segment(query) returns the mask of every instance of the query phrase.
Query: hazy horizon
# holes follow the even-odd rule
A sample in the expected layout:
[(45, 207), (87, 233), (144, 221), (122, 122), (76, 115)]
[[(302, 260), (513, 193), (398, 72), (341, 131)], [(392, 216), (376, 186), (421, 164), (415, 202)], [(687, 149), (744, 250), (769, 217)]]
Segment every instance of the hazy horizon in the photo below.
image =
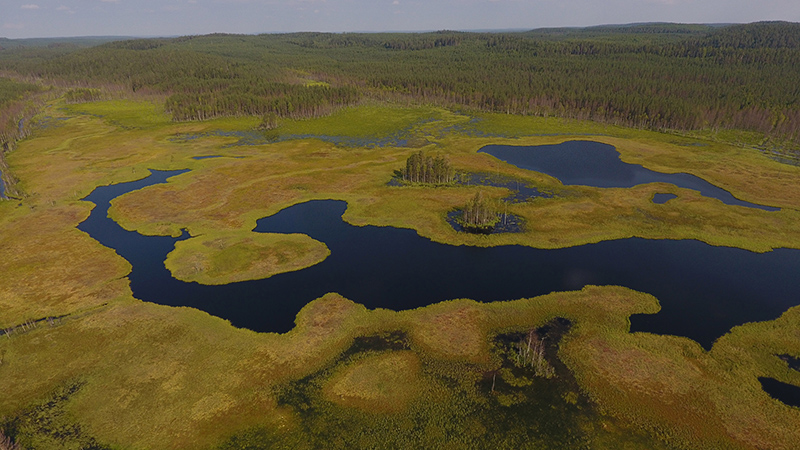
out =
[[(475, 29), (451, 29), (447, 28), (420, 30), (363, 30), (341, 31), (324, 31), (312, 30), (245, 33), (247, 32), (213, 32), (191, 35), (196, 36), (215, 34), (246, 35), (285, 34), (310, 32), (311, 33), (319, 32), (335, 34), (370, 34), (393, 33), (406, 33), (410, 34), (421, 33), (429, 33), (441, 31), (449, 31), (471, 33), (487, 33), (522, 32), (553, 29), (579, 29), (609, 27), (620, 27), (659, 24), (692, 25), (719, 26), (740, 25), (754, 22), (722, 23), (690, 23), (668, 22), (634, 22), (632, 23), (611, 23), (582, 26), (548, 27), (524, 28), (497, 28)], [(37, 36), (18, 38), (10, 38), (6, 36), (0, 35), (0, 39), (19, 40), (83, 39), (115, 39), (119, 38), (126, 39), (175, 38), (190, 35), (184, 34), (162, 35), (84, 35), (62, 36)]]
[(581, 27), (621, 24), (663, 22), (695, 24), (744, 23), (771, 20), (800, 21), (800, 3), (795, 0), (764, 0), (756, 3), (751, 0), (608, 0), (600, 2), (587, 0), (282, 0), (3, 0), (0, 36), (12, 39), (66, 37), (111, 36), (172, 36), (220, 33), (255, 34), (311, 31), (326, 32), (415, 32), (445, 29), (469, 31), (476, 30), (524, 30), (542, 28)]

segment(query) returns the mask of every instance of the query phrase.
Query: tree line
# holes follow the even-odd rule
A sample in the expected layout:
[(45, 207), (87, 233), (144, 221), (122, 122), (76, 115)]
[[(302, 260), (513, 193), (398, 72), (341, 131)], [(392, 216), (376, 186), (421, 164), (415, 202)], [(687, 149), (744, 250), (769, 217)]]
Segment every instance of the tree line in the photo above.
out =
[(40, 91), (39, 87), (33, 84), (20, 82), (6, 78), (0, 77), (0, 152), (4, 151), (13, 141), (21, 137), (24, 132), (24, 124), (20, 126), (20, 122), (32, 114), (32, 106), (25, 101), (26, 97)]

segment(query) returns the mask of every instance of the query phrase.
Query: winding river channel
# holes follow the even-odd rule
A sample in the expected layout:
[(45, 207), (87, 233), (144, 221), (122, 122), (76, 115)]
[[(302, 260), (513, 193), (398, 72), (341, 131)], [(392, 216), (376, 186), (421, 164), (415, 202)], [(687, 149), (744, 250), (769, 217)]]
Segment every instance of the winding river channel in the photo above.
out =
[(184, 171), (154, 171), (150, 177), (137, 181), (98, 188), (84, 199), (98, 205), (79, 228), (132, 263), (131, 286), (136, 298), (164, 305), (193, 307), (229, 320), (235, 326), (263, 332), (284, 332), (292, 329), (297, 312), (310, 301), (332, 291), (371, 308), (408, 309), (456, 298), (469, 298), (486, 302), (532, 297), (556, 291), (575, 290), (587, 285), (620, 285), (657, 296), (663, 311), (653, 315), (638, 315), (631, 317), (631, 330), (690, 337), (706, 348), (733, 326), (748, 322), (774, 319), (790, 307), (800, 304), (800, 286), (795, 279), (800, 270), (800, 250), (780, 249), (762, 254), (739, 249), (713, 246), (694, 240), (650, 240), (635, 238), (610, 241), (557, 250), (543, 250), (520, 246), (484, 248), (438, 244), (422, 237), (412, 230), (373, 226), (355, 227), (341, 220), (347, 204), (341, 201), (313, 201), (295, 205), (258, 221), (256, 232), (303, 233), (325, 243), (332, 253), (326, 260), (309, 268), (264, 279), (218, 286), (207, 286), (175, 280), (163, 263), (178, 238), (145, 236), (125, 230), (106, 216), (110, 200), (118, 196), (165, 180)]

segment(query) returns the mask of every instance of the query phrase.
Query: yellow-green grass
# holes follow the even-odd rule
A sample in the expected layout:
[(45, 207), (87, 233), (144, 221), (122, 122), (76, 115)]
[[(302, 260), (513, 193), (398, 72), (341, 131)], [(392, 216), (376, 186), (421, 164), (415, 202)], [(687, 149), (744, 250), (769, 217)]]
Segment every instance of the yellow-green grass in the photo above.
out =
[[(450, 391), (426, 376), (414, 375), (420, 371), (457, 380), (481, 399), (492, 395), (475, 383), (498, 364), (492, 355), (490, 340), (495, 333), (539, 327), (555, 317), (568, 317), (574, 324), (561, 346), (560, 356), (574, 373), (583, 392), (612, 417), (667, 438), (685, 448), (791, 448), (800, 433), (800, 411), (772, 399), (757, 387), (756, 377), (784, 370), (774, 356), (767, 365), (745, 357), (748, 349), (729, 344), (725, 352), (706, 352), (690, 339), (628, 332), (628, 315), (658, 311), (655, 298), (622, 288), (586, 288), (579, 292), (557, 293), (532, 299), (486, 304), (461, 299), (411, 311), (369, 311), (338, 296), (327, 296), (306, 306), (298, 317), (298, 327), (286, 335), (260, 334), (232, 328), (224, 321), (188, 308), (169, 308), (122, 299), (92, 315), (0, 341), (3, 358), (0, 373), (11, 396), (1, 396), (0, 414), (12, 414), (65, 381), (80, 379), (87, 383), (66, 407), (75, 421), (100, 441), (126, 448), (207, 448), (232, 433), (255, 426), (295, 429), (303, 419), (301, 411), (278, 405), (273, 388), (323, 370), (323, 395), (345, 408), (376, 409), (394, 414), (417, 411), (426, 400), (413, 393), (441, 390), (446, 397)], [(411, 351), (350, 357), (355, 361), (330, 373), (324, 371), (357, 337), (393, 330), (404, 330), (410, 338)], [(795, 354), (796, 347), (775, 345), (770, 351)], [(731, 365), (731, 352), (742, 359)], [(458, 361), (471, 361), (478, 366), (465, 366)], [(489, 404), (481, 408), (503, 408)]]
[(116, 255), (114, 251), (103, 246), (74, 227), (89, 215), (90, 206), (80, 204), (37, 207), (32, 210), (25, 205), (21, 206), (11, 202), (0, 202), (0, 301), (0, 329), (10, 327), (26, 321), (67, 314), (101, 305), (129, 292), (128, 281), (125, 277), (130, 270), (130, 264)]
[(250, 280), (263, 279), (278, 274), (307, 268), (324, 260), (331, 253), (326, 245), (305, 235), (269, 233), (234, 232), (232, 233), (216, 233), (194, 237), (190, 239), (177, 242), (173, 251), (168, 254), (165, 263), (172, 276), (180, 280), (208, 285), (217, 285)]
[[(697, 192), (658, 182), (626, 189), (603, 189), (587, 187), (564, 187), (551, 177), (514, 168), (487, 155), (473, 153), (481, 146), (462, 138), (456, 143), (429, 151), (447, 154), (455, 166), (463, 170), (506, 174), (555, 193), (557, 198), (510, 205), (509, 212), (527, 219), (527, 232), (486, 237), (457, 233), (445, 221), (446, 213), (463, 205), (481, 188), (497, 199), (508, 195), (507, 189), (484, 187), (387, 187), (392, 171), (402, 166), (411, 149), (388, 148), (377, 150), (347, 149), (312, 140), (285, 142), (268, 146), (269, 151), (242, 159), (216, 160), (203, 168), (176, 178), (171, 183), (150, 187), (114, 200), (110, 215), (124, 227), (145, 233), (178, 235), (184, 227), (194, 235), (221, 229), (252, 229), (257, 219), (296, 203), (313, 199), (343, 199), (350, 205), (344, 217), (351, 224), (389, 226), (415, 229), (422, 235), (440, 242), (483, 246), (517, 244), (546, 248), (564, 247), (633, 236), (659, 239), (698, 239), (716, 245), (734, 246), (759, 251), (800, 245), (800, 224), (797, 211), (789, 204), (779, 212), (727, 205), (718, 200), (701, 196)], [(660, 192), (674, 193), (679, 197), (663, 205), (652, 203), (653, 194)], [(787, 191), (773, 184), (781, 197)], [(465, 141), (470, 142), (471, 150), (463, 151)], [(617, 145), (640, 145), (619, 141)]]
[[(42, 290), (42, 282), (26, 280), (25, 265), (38, 265), (56, 275), (36, 278), (74, 280), (81, 286), (93, 283), (71, 272), (94, 273), (86, 263), (63, 265), (56, 254), (93, 255), (100, 246), (73, 229), (92, 205), (77, 201), (99, 185), (139, 179), (148, 174), (147, 168), (169, 169), (190, 168), (194, 171), (175, 178), (167, 185), (154, 186), (116, 200), (111, 214), (128, 228), (151, 234), (178, 234), (187, 227), (193, 235), (251, 230), (256, 219), (308, 199), (335, 198), (349, 201), (345, 219), (352, 223), (413, 228), (426, 237), (451, 244), (488, 245), (520, 244), (549, 248), (634, 236), (677, 239), (686, 238), (762, 251), (777, 247), (798, 247), (800, 222), (791, 207), (798, 201), (797, 168), (778, 164), (751, 151), (711, 144), (707, 147), (684, 147), (671, 143), (675, 136), (621, 129), (637, 139), (596, 137), (618, 146), (624, 157), (656, 169), (693, 171), (693, 164), (711, 173), (722, 173), (754, 194), (750, 199), (785, 207), (780, 213), (726, 205), (670, 185), (653, 184), (624, 189), (565, 188), (549, 176), (517, 169), (475, 151), (487, 143), (554, 143), (566, 137), (532, 137), (520, 139), (501, 139), (428, 136), (437, 143), (426, 150), (447, 155), (459, 169), (507, 174), (558, 194), (556, 198), (509, 206), (509, 211), (526, 219), (526, 233), (485, 237), (457, 233), (443, 220), (446, 212), (464, 204), (478, 187), (425, 188), (385, 186), (390, 176), (413, 150), (398, 148), (364, 149), (341, 148), (313, 140), (286, 142), (265, 146), (223, 148), (230, 138), (201, 138), (184, 144), (169, 140), (175, 134), (223, 129), (248, 129), (256, 119), (222, 119), (214, 121), (176, 124), (163, 117), (153, 103), (118, 101), (83, 104), (73, 107), (97, 116), (71, 116), (55, 128), (40, 130), (7, 157), (27, 197), (20, 208), (13, 202), (1, 202), (5, 211), (0, 220), (10, 232), (3, 234), (5, 252), (1, 301), (9, 307), (0, 319), (0, 327), (101, 304), (106, 296), (87, 295), (79, 289)], [(614, 128), (581, 123), (498, 115), (483, 118), (538, 131), (558, 131), (569, 124), (584, 132), (586, 127)], [(112, 276), (91, 278), (100, 286), (125, 275), (127, 265), (105, 249), (109, 259), (91, 257)], [(339, 125), (352, 123), (351, 111), (330, 118), (304, 122), (321, 134), (334, 132)], [(398, 127), (414, 123), (412, 108), (384, 107)], [(444, 125), (464, 120), (462, 116), (426, 108), (417, 120), (436, 112)], [(655, 192), (670, 192), (680, 196), (662, 206), (649, 201)], [(245, 157), (195, 161), (190, 156), (212, 154)], [(26, 286), (38, 292), (39, 301), (26, 306)], [(497, 199), (507, 194), (505, 189), (483, 188)], [(428, 122), (419, 127), (433, 133), (439, 122)], [(381, 108), (371, 105), (363, 115), (380, 115)], [(65, 113), (55, 105), (45, 112), (56, 117)], [(360, 128), (368, 127), (371, 121), (361, 121)]]
[[(414, 119), (414, 108), (387, 107), (385, 115), (399, 128), (437, 114), (440, 121), (421, 123), (417, 132), (430, 133), (427, 151), (444, 154), (461, 170), (503, 173), (556, 193), (558, 197), (509, 206), (509, 212), (526, 218), (526, 233), (481, 237), (454, 232), (444, 219), (446, 212), (465, 204), (477, 187), (390, 187), (385, 184), (414, 149), (392, 148), (369, 149), (343, 148), (313, 140), (284, 142), (273, 145), (225, 148), (234, 138), (202, 138), (183, 143), (170, 140), (178, 133), (199, 133), (216, 129), (250, 129), (258, 119), (223, 119), (206, 122), (172, 123), (151, 103), (117, 101), (82, 104), (72, 107), (93, 115), (67, 116), (56, 104), (44, 113), (67, 118), (58, 127), (39, 130), (7, 157), (26, 197), (22, 204), (1, 201), (4, 251), (0, 301), (6, 306), (0, 326), (10, 326), (29, 319), (62, 314), (103, 303), (108, 296), (94, 293), (105, 286), (124, 284), (127, 264), (73, 228), (88, 214), (89, 204), (78, 201), (97, 186), (143, 178), (151, 169), (194, 169), (164, 184), (116, 199), (110, 213), (127, 228), (150, 234), (178, 234), (185, 227), (194, 235), (251, 230), (259, 218), (306, 199), (344, 199), (350, 204), (344, 218), (351, 223), (413, 228), (426, 237), (451, 244), (488, 245), (520, 244), (546, 248), (560, 247), (633, 236), (676, 239), (687, 238), (759, 251), (780, 247), (798, 247), (800, 223), (793, 207), (800, 195), (796, 182), (797, 168), (777, 164), (755, 152), (711, 143), (708, 147), (686, 147), (674, 144), (675, 136), (615, 128), (614, 133), (634, 136), (630, 139), (601, 136), (595, 138), (618, 146), (624, 158), (659, 170), (708, 171), (734, 180), (723, 187), (741, 184), (753, 195), (748, 199), (785, 207), (780, 213), (728, 205), (670, 185), (652, 184), (625, 189), (566, 188), (549, 176), (514, 168), (476, 151), (486, 143), (555, 143), (568, 137), (532, 137), (516, 139), (478, 138), (438, 134), (443, 126), (464, 121), (466, 117), (439, 110), (425, 109)], [(541, 132), (560, 131), (569, 124), (584, 132), (586, 127), (614, 128), (574, 122), (496, 115), (490, 119)], [(331, 133), (352, 123), (354, 109), (326, 119), (303, 121), (320, 134)], [(649, 201), (656, 192), (672, 192), (679, 197), (661, 206)], [(195, 161), (191, 156), (215, 154), (243, 157)], [(496, 199), (507, 195), (506, 189), (480, 187)], [(373, 105), (359, 115), (381, 116), (381, 108)], [(31, 278), (26, 274), (33, 266), (50, 275)], [(115, 296), (127, 292), (127, 286), (113, 290)], [(366, 119), (358, 124), (363, 130), (373, 123)], [(62, 288), (65, 283), (74, 283), (81, 288)], [(99, 270), (109, 274), (103, 277), (93, 276)], [(64, 265), (60, 254), (73, 263)], [(43, 288), (53, 281), (53, 291)]]
[(170, 115), (164, 111), (163, 105), (157, 102), (125, 100), (110, 100), (100, 102), (84, 103), (67, 105), (62, 107), (67, 114), (87, 114), (98, 116), (115, 125), (125, 128), (151, 128), (165, 125), (171, 121)]
[[(0, 328), (42, 317), (68, 315), (59, 323), (0, 338), (0, 416), (18, 416), (65, 383), (84, 381), (83, 387), (65, 403), (68, 418), (100, 442), (120, 448), (210, 448), (235, 434), (258, 426), (286, 436), (303, 436), (305, 419), (300, 407), (279, 403), (278, 392), (306, 377), (318, 377), (320, 385), (351, 392), (400, 375), (380, 368), (383, 356), (366, 353), (340, 360), (357, 337), (401, 330), (408, 338), (407, 362), (418, 359), (421, 376), (404, 379), (403, 389), (372, 397), (409, 399), (383, 417), (396, 433), (411, 432), (409, 417), (432, 419), (424, 437), (432, 446), (480, 428), (475, 422), (434, 407), (437, 399), (449, 408), (462, 396), (490, 413), (508, 411), (490, 395), (484, 376), (500, 367), (491, 342), (496, 333), (528, 330), (562, 316), (574, 323), (558, 354), (576, 378), (581, 393), (605, 414), (581, 419), (597, 447), (618, 448), (633, 427), (679, 443), (684, 448), (789, 448), (800, 439), (800, 412), (768, 397), (757, 383), (760, 375), (800, 385), (800, 379), (775, 354), (800, 356), (797, 307), (775, 321), (739, 326), (707, 352), (689, 339), (629, 332), (629, 315), (658, 311), (654, 297), (609, 286), (491, 305), (457, 299), (412, 311), (369, 310), (332, 293), (303, 307), (294, 330), (282, 335), (236, 329), (227, 322), (192, 309), (158, 306), (133, 299), (125, 276), (131, 266), (116, 254), (74, 228), (93, 206), (79, 200), (97, 186), (143, 178), (149, 169), (193, 169), (167, 182), (115, 200), (112, 212), (125, 226), (153, 234), (176, 234), (186, 226), (194, 236), (233, 236), (234, 247), (258, 219), (297, 202), (317, 198), (344, 199), (350, 205), (344, 218), (352, 223), (403, 226), (444, 242), (475, 245), (520, 244), (553, 247), (633, 235), (660, 238), (688, 237), (759, 250), (777, 246), (797, 247), (797, 211), (773, 213), (726, 205), (673, 186), (652, 184), (629, 189), (566, 188), (550, 177), (516, 169), (475, 151), (487, 143), (553, 143), (567, 138), (490, 139), (438, 134), (435, 122), (418, 126), (432, 144), (425, 151), (445, 153), (459, 169), (507, 174), (557, 193), (558, 198), (511, 206), (509, 211), (527, 218), (526, 234), (482, 237), (457, 234), (444, 221), (444, 213), (471, 198), (478, 187), (402, 188), (385, 186), (392, 174), (415, 148), (342, 148), (312, 140), (249, 147), (223, 148), (230, 138), (209, 137), (181, 143), (169, 139), (177, 134), (252, 127), (255, 119), (231, 119), (198, 123), (170, 123), (153, 107), (125, 102), (82, 104), (79, 110), (104, 117), (70, 115), (59, 127), (39, 130), (7, 158), (28, 197), (21, 202), (0, 201)], [(754, 152), (717, 145), (685, 148), (671, 143), (676, 137), (632, 131), (629, 137), (597, 137), (618, 147), (626, 159), (656, 169), (703, 173), (748, 200), (788, 207), (795, 205), (797, 168), (779, 166)], [(337, 413), (377, 421), (356, 406), (334, 403)], [(345, 124), (308, 121), (318, 134), (331, 134)], [(659, 206), (649, 201), (656, 192), (673, 192), (679, 197)], [(194, 161), (191, 156), (213, 154), (245, 157)], [(481, 188), (496, 198), (507, 194), (503, 188)], [(463, 119), (441, 111), (442, 122), (452, 123)], [(146, 120), (130, 109), (155, 112)], [(49, 115), (72, 114), (52, 107)], [(525, 396), (516, 405), (535, 400)]]

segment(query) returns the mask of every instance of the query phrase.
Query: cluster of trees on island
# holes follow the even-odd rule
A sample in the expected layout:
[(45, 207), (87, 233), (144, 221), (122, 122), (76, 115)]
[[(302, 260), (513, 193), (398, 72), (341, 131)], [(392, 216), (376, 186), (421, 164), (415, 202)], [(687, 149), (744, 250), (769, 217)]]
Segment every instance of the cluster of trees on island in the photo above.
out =
[(482, 191), (478, 191), (472, 199), (463, 207), (461, 217), (457, 220), (465, 231), (476, 233), (490, 233), (500, 221), (500, 212), (495, 201), (485, 196)]
[(455, 171), (448, 160), (443, 156), (430, 157), (421, 151), (411, 155), (407, 160), (405, 168), (400, 171), (400, 175), (403, 181), (409, 183), (438, 184), (449, 184), (455, 181)]
[(542, 30), (520, 33), (485, 33), (355, 34), (301, 33), (256, 36), (214, 35), (112, 42), (89, 48), (9, 48), (0, 52), (0, 70), (82, 86), (114, 83), (131, 91), (167, 96), (167, 108), (176, 120), (192, 120), (231, 115), (267, 115), (298, 118), (319, 116), (369, 98), (404, 100), (486, 111), (589, 119), (627, 126), (682, 130), (735, 128), (756, 131), (797, 145), (800, 140), (800, 86), (800, 23), (758, 23), (723, 27), (666, 24)]
[[(395, 176), (402, 180), (404, 184), (420, 184), (436, 186), (452, 184), (457, 181), (456, 172), (447, 158), (441, 155), (433, 157), (421, 151), (412, 154), (407, 158), (405, 167), (400, 170), (395, 171)], [(456, 220), (464, 231), (476, 233), (490, 233), (501, 219), (501, 215), (497, 201), (485, 196), (480, 190), (460, 211), (459, 216)]]

